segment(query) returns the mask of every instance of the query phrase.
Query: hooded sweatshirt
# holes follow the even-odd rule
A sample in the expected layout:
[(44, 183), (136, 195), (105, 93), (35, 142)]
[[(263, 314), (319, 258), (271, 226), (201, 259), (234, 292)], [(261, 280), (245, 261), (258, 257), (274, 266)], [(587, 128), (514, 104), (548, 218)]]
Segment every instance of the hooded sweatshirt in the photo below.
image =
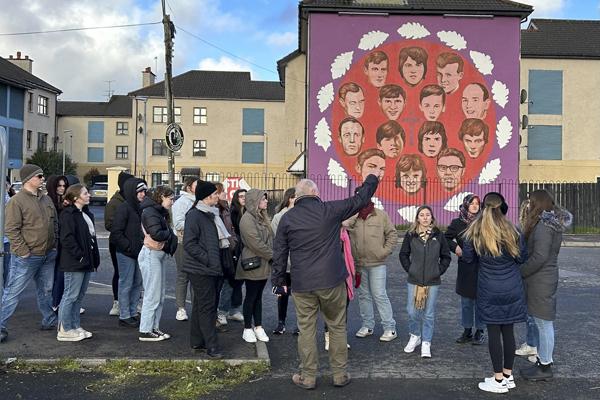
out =
[(139, 253), (143, 245), (143, 241), (144, 237), (141, 224), (141, 210), (140, 203), (137, 199), (137, 193), (136, 191), (138, 183), (145, 181), (138, 178), (132, 178), (125, 181), (123, 193), (126, 201), (117, 206), (109, 239), (111, 243), (115, 245), (117, 251), (129, 257), (137, 259)]
[(124, 190), (124, 185), (127, 180), (134, 176), (127, 173), (121, 172), (118, 176), (118, 184), (119, 190), (113, 195), (108, 203), (105, 208), (104, 221), (106, 230), (111, 231), (112, 225), (116, 210), (119, 205), (125, 201), (123, 194)]

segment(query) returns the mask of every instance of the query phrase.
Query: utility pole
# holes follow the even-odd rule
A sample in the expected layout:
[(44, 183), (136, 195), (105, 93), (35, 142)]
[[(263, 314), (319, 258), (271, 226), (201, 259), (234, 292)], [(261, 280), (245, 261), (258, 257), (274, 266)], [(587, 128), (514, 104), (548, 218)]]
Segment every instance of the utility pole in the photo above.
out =
[[(165, 95), (167, 106), (167, 127), (174, 122), (174, 109), (172, 87), (172, 75), (173, 41), (175, 34), (175, 27), (166, 11), (165, 4), (165, 0), (161, 0), (163, 16), (164, 37), (165, 49), (165, 65), (166, 67), (164, 83), (165, 89)], [(169, 184), (171, 188), (175, 187), (174, 169), (175, 167), (174, 153), (169, 147), (168, 152), (168, 162)]]

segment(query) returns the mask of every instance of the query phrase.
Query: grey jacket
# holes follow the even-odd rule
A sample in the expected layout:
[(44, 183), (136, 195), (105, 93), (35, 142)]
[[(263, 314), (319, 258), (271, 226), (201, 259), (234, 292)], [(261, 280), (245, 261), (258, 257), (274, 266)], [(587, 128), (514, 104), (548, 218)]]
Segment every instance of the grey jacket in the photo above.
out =
[(451, 261), (450, 251), (445, 237), (437, 227), (434, 227), (430, 236), (426, 242), (415, 232), (408, 231), (405, 236), (399, 255), (402, 267), (408, 274), (407, 282), (414, 285), (427, 286), (432, 286), (441, 285), (441, 277), (446, 271)]
[(562, 233), (571, 224), (572, 216), (567, 210), (557, 209), (552, 212), (543, 212), (538, 222), (529, 236), (527, 243), (529, 257), (526, 263), (521, 266), (521, 273), (524, 281), (527, 298), (528, 314), (544, 320), (553, 321), (556, 316), (556, 293), (559, 275), (557, 258), (560, 250), (562, 239)]

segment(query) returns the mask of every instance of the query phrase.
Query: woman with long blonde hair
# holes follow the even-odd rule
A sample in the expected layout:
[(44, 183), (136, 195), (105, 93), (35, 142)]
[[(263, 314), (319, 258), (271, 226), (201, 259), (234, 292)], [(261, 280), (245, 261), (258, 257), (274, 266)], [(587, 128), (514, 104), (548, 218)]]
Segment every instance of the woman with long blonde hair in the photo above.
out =
[(512, 372), (515, 354), (514, 324), (527, 321), (527, 308), (520, 267), (527, 257), (524, 241), (519, 231), (506, 217), (509, 207), (500, 193), (490, 192), (483, 198), (481, 215), (471, 223), (464, 236), (463, 260), (468, 263), (479, 262), (479, 271), (477, 289), (477, 308), (481, 321), (487, 325), (489, 340), (489, 350), (495, 375), (478, 384), (480, 390), (496, 393), (506, 393), (515, 386)]

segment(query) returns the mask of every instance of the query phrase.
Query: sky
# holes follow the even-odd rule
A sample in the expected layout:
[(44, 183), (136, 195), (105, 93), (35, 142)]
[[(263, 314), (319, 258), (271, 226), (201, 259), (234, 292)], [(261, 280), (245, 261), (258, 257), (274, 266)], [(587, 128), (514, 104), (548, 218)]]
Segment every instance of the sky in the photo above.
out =
[[(8, 36), (1, 34), (158, 22), (162, 19), (160, 0), (32, 0), (24, 1), (0, 0), (0, 56), (7, 58), (18, 51), (34, 60), (33, 73), (63, 91), (60, 100), (106, 101), (109, 82), (113, 94), (126, 94), (141, 87), (141, 71), (149, 66), (157, 75), (157, 81), (162, 80), (165, 72), (163, 29), (161, 24), (133, 27)], [(167, 10), (178, 29), (175, 39), (173, 69), (174, 76), (193, 69), (241, 71), (250, 71), (254, 80), (278, 80), (276, 62), (297, 48), (298, 40), (297, 0), (167, 0)], [(600, 0), (523, 0), (535, 7), (533, 18), (600, 19)]]

